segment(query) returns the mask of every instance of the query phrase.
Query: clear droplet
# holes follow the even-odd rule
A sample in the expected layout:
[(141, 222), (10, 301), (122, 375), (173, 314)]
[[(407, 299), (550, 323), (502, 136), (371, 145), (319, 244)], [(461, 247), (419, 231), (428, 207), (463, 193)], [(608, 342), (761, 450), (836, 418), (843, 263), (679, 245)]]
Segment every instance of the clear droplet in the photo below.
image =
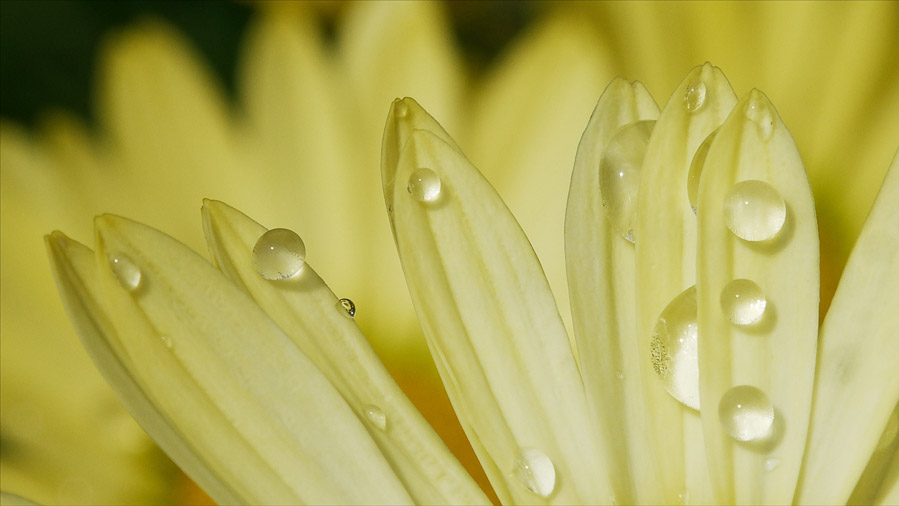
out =
[(413, 198), (419, 201), (428, 203), (435, 202), (439, 199), (441, 190), (441, 181), (435, 172), (427, 168), (419, 168), (412, 173), (408, 181), (407, 190)]
[(689, 202), (694, 213), (696, 215), (698, 204), (698, 191), (701, 174), (708, 154), (709, 149), (717, 133), (717, 129), (710, 134), (706, 138), (700, 145), (694, 155), (691, 164), (688, 174), (687, 190)]
[(724, 394), (719, 404), (719, 418), (725, 431), (732, 437), (739, 441), (752, 441), (766, 436), (770, 432), (774, 418), (774, 409), (767, 395), (755, 386), (741, 385), (732, 388)]
[(678, 504), (682, 504), (685, 505), (689, 503), (690, 499), (690, 495), (689, 490), (684, 489), (684, 490), (679, 493), (678, 494)]
[(775, 458), (769, 458), (765, 460), (765, 470), (770, 472), (776, 468), (780, 465), (780, 460)]
[(174, 345), (174, 340), (169, 336), (162, 335), (160, 339), (164, 346), (169, 349), (173, 349)]
[(405, 102), (401, 100), (397, 100), (395, 107), (395, 113), (396, 117), (401, 118), (405, 118), (408, 114), (409, 110), (408, 106)]
[(774, 126), (774, 114), (768, 101), (760, 92), (753, 90), (752, 94), (748, 100), (744, 108), (744, 115), (755, 124), (760, 136), (762, 140), (769, 140), (773, 134)]
[(115, 277), (122, 287), (129, 291), (135, 291), (140, 285), (142, 275), (140, 270), (128, 257), (123, 254), (113, 254), (108, 257), (110, 267)]
[(694, 285), (676, 296), (661, 313), (655, 325), (651, 339), (651, 360), (654, 371), (659, 375), (667, 392), (680, 402), (693, 409), (700, 410), (698, 354), (697, 339), (698, 334), (696, 289)]
[(727, 194), (724, 201), (724, 217), (726, 225), (737, 237), (749, 241), (763, 241), (773, 238), (783, 227), (786, 217), (786, 207), (783, 198), (772, 186), (765, 182), (756, 180), (748, 180), (737, 183)]
[(305, 264), (306, 250), (303, 240), (293, 231), (281, 228), (275, 228), (264, 233), (257, 241), (253, 250), (253, 261), (255, 270), (264, 278), (270, 280), (281, 280), (289, 278), (299, 273)]
[(541, 497), (549, 497), (552, 493), (555, 486), (556, 476), (554, 466), (550, 458), (540, 451), (535, 449), (523, 449), (516, 461), (515, 468), (516, 477), (523, 486), (535, 494)]
[(702, 108), (705, 102), (707, 91), (706, 86), (702, 80), (696, 79), (687, 84), (684, 96), (684, 106), (688, 112), (695, 112)]
[(608, 219), (617, 233), (632, 243), (635, 241), (634, 233), (637, 211), (637, 197), (642, 166), (647, 144), (655, 124), (651, 119), (626, 125), (617, 131), (609, 143), (601, 158), (599, 166), (599, 177), (601, 197)]
[(749, 325), (757, 322), (762, 318), (767, 304), (766, 298), (760, 287), (752, 281), (747, 279), (737, 279), (728, 283), (722, 290), (720, 297), (721, 308), (728, 320), (737, 325)]
[(347, 316), (351, 318), (355, 316), (356, 310), (355, 304), (351, 299), (345, 298), (340, 298), (337, 304), (338, 308)]
[(387, 423), (387, 419), (386, 415), (382, 409), (375, 405), (369, 404), (364, 406), (365, 417), (376, 427), (381, 430), (386, 430)]

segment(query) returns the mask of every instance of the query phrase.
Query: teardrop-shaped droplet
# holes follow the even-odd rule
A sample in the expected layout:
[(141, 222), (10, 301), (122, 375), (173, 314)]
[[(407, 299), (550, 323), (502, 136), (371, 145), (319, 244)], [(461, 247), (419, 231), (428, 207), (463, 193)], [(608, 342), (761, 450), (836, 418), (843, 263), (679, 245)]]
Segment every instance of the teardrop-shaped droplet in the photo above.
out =
[(340, 298), (336, 306), (347, 316), (351, 318), (355, 317), (356, 309), (355, 304), (351, 299), (345, 298)]
[(689, 202), (694, 213), (696, 215), (698, 203), (698, 191), (701, 174), (711, 145), (717, 133), (717, 128), (706, 137), (706, 138), (700, 145), (694, 155), (691, 164), (688, 174), (687, 190)]
[(371, 404), (364, 406), (365, 417), (377, 428), (381, 430), (385, 430), (387, 425), (387, 419), (386, 415), (382, 409), (375, 405)]
[(752, 281), (747, 279), (737, 279), (728, 283), (722, 290), (720, 297), (721, 308), (728, 320), (737, 325), (750, 325), (760, 320), (764, 314), (767, 303), (766, 297), (760, 287)]
[(637, 209), (637, 197), (642, 166), (647, 144), (655, 124), (653, 120), (637, 122), (624, 126), (616, 132), (602, 155), (599, 166), (599, 180), (601, 197), (606, 214), (615, 231), (630, 242), (635, 242), (634, 232)]
[(555, 487), (556, 477), (554, 466), (549, 457), (539, 450), (533, 449), (523, 449), (515, 463), (515, 474), (520, 483), (526, 488), (535, 494), (541, 497), (549, 497), (552, 493)]
[(754, 91), (744, 107), (744, 115), (754, 123), (762, 140), (769, 140), (772, 136), (774, 128), (774, 122), (775, 116), (770, 104), (760, 92)]
[(698, 354), (697, 339), (698, 332), (696, 287), (692, 286), (674, 298), (662, 312), (655, 325), (651, 339), (651, 360), (654, 371), (659, 375), (667, 392), (678, 401), (691, 408), (700, 410)]
[(173, 349), (174, 345), (174, 340), (169, 336), (162, 335), (160, 339), (164, 346), (169, 349)]
[(765, 182), (756, 180), (748, 180), (737, 183), (727, 194), (724, 201), (724, 217), (726, 226), (739, 238), (749, 241), (763, 241), (773, 238), (782, 229), (786, 219), (786, 207), (783, 198), (771, 185)]
[(305, 264), (306, 250), (303, 240), (294, 232), (288, 229), (276, 228), (266, 231), (257, 241), (253, 250), (253, 261), (255, 270), (264, 278), (270, 280), (281, 280), (289, 278), (299, 273)]
[(687, 84), (684, 96), (684, 105), (687, 111), (692, 113), (700, 110), (705, 103), (706, 99), (707, 89), (705, 83), (700, 79), (696, 79)]
[(418, 168), (410, 176), (407, 187), (407, 191), (411, 194), (414, 199), (421, 202), (430, 203), (436, 202), (439, 199), (441, 191), (441, 181), (435, 172), (427, 168)]
[(769, 434), (774, 420), (774, 409), (767, 395), (755, 386), (741, 385), (732, 388), (724, 394), (719, 404), (719, 418), (726, 433), (738, 441), (751, 441), (764, 437)]
[(140, 270), (125, 254), (110, 254), (108, 258), (109, 265), (116, 279), (122, 287), (129, 291), (134, 291), (140, 286), (142, 275)]
[(765, 460), (765, 470), (770, 472), (771, 471), (772, 471), (779, 466), (780, 462), (780, 460), (775, 458), (769, 458)]

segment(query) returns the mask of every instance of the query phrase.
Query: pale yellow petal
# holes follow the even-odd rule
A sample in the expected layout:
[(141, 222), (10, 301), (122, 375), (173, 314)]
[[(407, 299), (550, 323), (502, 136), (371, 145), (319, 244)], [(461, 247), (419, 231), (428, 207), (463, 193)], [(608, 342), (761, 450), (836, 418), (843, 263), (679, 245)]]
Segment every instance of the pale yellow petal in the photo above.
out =
[(897, 485), (896, 481), (899, 477), (899, 437), (899, 403), (897, 403), (877, 444), (873, 453), (847, 502), (848, 505), (878, 504), (883, 502), (877, 497), (886, 497)]
[(0, 492), (0, 506), (35, 506), (36, 503), (17, 495), (11, 493), (5, 492)]

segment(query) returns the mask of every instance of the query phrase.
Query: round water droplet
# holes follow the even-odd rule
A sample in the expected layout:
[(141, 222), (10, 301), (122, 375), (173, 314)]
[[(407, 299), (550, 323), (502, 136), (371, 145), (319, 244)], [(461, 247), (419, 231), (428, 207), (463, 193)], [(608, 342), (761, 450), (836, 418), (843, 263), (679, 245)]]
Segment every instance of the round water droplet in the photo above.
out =
[(786, 217), (786, 207), (783, 198), (772, 186), (765, 182), (756, 180), (748, 180), (737, 183), (726, 195), (724, 201), (724, 214), (725, 224), (737, 237), (749, 241), (763, 241), (773, 238), (783, 227)]
[(166, 348), (171, 349), (174, 347), (174, 343), (173, 339), (169, 336), (164, 336), (163, 334), (160, 339), (163, 344)]
[(264, 233), (257, 241), (253, 250), (253, 261), (255, 270), (264, 278), (270, 280), (280, 280), (289, 278), (299, 273), (305, 264), (306, 250), (303, 240), (293, 231), (281, 228), (275, 228)]
[(535, 494), (541, 497), (549, 497), (552, 493), (555, 487), (556, 477), (554, 466), (550, 458), (540, 451), (535, 449), (523, 449), (515, 463), (515, 474), (520, 483), (526, 488)]
[(770, 431), (774, 418), (774, 409), (766, 394), (755, 386), (741, 385), (732, 388), (724, 394), (719, 404), (719, 418), (725, 431), (732, 437), (739, 441), (752, 441), (766, 436)]
[(755, 124), (758, 132), (762, 140), (769, 140), (773, 134), (774, 126), (774, 114), (769, 103), (760, 92), (754, 91), (744, 107), (744, 115)]
[(364, 405), (365, 416), (374, 426), (381, 430), (386, 430), (387, 420), (386, 415), (380, 407), (370, 404), (365, 406)]
[(404, 118), (408, 115), (409, 109), (406, 103), (401, 100), (397, 100), (395, 107), (395, 113), (396, 117), (400, 118)]
[(717, 133), (717, 129), (710, 134), (706, 138), (700, 145), (694, 155), (691, 164), (688, 174), (687, 189), (689, 202), (694, 213), (696, 215), (698, 204), (698, 191), (701, 174), (708, 154), (709, 149)]
[(351, 299), (345, 298), (340, 298), (336, 306), (347, 316), (351, 318), (355, 316), (356, 310), (355, 304)]
[(408, 181), (407, 190), (413, 198), (419, 201), (428, 203), (435, 202), (439, 199), (441, 190), (441, 182), (438, 176), (431, 169), (425, 168), (419, 168), (412, 173)]
[(637, 197), (643, 160), (649, 138), (656, 122), (648, 120), (625, 125), (615, 133), (602, 156), (599, 166), (599, 178), (601, 197), (606, 214), (615, 231), (630, 242), (634, 242), (634, 229), (636, 222)]
[(743, 279), (738, 279), (730, 282), (723, 288), (720, 297), (721, 308), (728, 320), (737, 325), (749, 325), (755, 323), (761, 319), (764, 313), (767, 303), (765, 295), (759, 286), (751, 280)]
[(688, 112), (695, 112), (702, 108), (705, 102), (707, 91), (706, 86), (702, 80), (696, 79), (687, 84), (684, 96), (684, 106)]
[(140, 285), (142, 275), (138, 267), (126, 256), (122, 254), (113, 254), (108, 257), (110, 267), (114, 275), (122, 287), (130, 291), (136, 290)]
[(672, 300), (659, 316), (651, 337), (651, 359), (653, 368), (662, 380), (666, 391), (682, 404), (694, 409), (700, 409), (698, 356), (697, 337), (698, 333), (696, 288), (693, 286), (684, 291)]
[(780, 460), (775, 458), (769, 458), (765, 460), (765, 470), (770, 472), (771, 471), (778, 467), (780, 463)]

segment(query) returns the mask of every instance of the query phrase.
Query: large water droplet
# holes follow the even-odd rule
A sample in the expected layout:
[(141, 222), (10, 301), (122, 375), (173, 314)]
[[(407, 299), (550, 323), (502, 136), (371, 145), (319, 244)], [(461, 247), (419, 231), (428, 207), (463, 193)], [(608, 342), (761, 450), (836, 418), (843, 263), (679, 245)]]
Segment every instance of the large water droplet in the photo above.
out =
[(428, 203), (435, 202), (439, 199), (441, 190), (441, 181), (435, 172), (427, 168), (419, 168), (412, 173), (408, 181), (407, 190), (415, 200)]
[(749, 241), (761, 241), (773, 238), (783, 227), (786, 217), (786, 207), (783, 198), (772, 186), (765, 182), (756, 180), (748, 180), (737, 183), (727, 194), (724, 201), (724, 214), (725, 224), (737, 237)]
[(703, 81), (699, 79), (695, 79), (688, 83), (684, 95), (684, 106), (688, 112), (695, 112), (702, 108), (706, 100), (707, 88)]
[(554, 466), (550, 458), (540, 451), (535, 449), (523, 449), (515, 463), (515, 474), (520, 483), (526, 488), (535, 494), (542, 497), (549, 497), (552, 493), (555, 487), (556, 477)]
[(140, 270), (128, 257), (123, 254), (110, 254), (108, 258), (109, 265), (115, 277), (122, 287), (129, 291), (135, 291), (140, 285), (142, 275)]
[(257, 241), (253, 250), (253, 262), (255, 270), (264, 278), (270, 280), (280, 280), (289, 278), (299, 273), (305, 264), (306, 250), (303, 240), (293, 231), (281, 228), (275, 228), (264, 233)]
[(725, 431), (732, 437), (739, 441), (752, 441), (766, 436), (770, 432), (774, 418), (774, 409), (766, 394), (755, 386), (741, 385), (732, 388), (724, 394), (719, 404), (719, 418)]
[(629, 241), (634, 242), (634, 230), (637, 213), (637, 197), (642, 166), (647, 144), (655, 124), (652, 120), (637, 122), (624, 126), (615, 133), (602, 156), (599, 166), (599, 177), (601, 197), (607, 216), (616, 232)]
[(737, 325), (749, 325), (759, 321), (763, 315), (767, 304), (766, 298), (760, 287), (752, 281), (747, 279), (737, 279), (728, 283), (722, 290), (720, 297), (721, 308), (728, 320)]
[(386, 430), (387, 420), (386, 415), (382, 409), (375, 405), (369, 404), (364, 406), (365, 417), (376, 427), (381, 430)]
[(755, 124), (760, 136), (762, 140), (769, 140), (773, 134), (774, 126), (774, 114), (767, 100), (758, 92), (754, 92), (744, 107), (744, 115)]
[(682, 404), (694, 409), (700, 409), (699, 390), (699, 376), (697, 338), (698, 333), (696, 288), (693, 286), (684, 291), (672, 300), (659, 316), (651, 337), (651, 358), (653, 368), (662, 380), (666, 391)]
[(351, 299), (345, 298), (341, 298), (337, 303), (337, 307), (347, 316), (351, 318), (355, 316), (356, 311), (356, 307), (354, 303)]
[(694, 213), (696, 215), (698, 204), (698, 191), (701, 174), (708, 154), (709, 149), (717, 133), (717, 129), (710, 134), (706, 138), (700, 145), (694, 155), (691, 164), (688, 174), (687, 189), (689, 202)]

